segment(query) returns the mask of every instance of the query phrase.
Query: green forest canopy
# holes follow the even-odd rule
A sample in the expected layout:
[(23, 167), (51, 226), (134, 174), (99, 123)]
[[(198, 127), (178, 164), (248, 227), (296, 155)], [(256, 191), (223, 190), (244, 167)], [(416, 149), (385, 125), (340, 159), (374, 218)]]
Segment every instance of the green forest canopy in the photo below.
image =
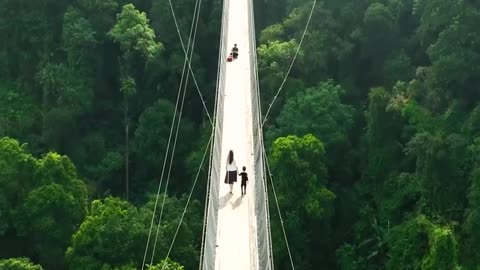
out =
[[(480, 3), (470, 0), (325, 0), (318, 3), (296, 63), (266, 122), (265, 141), (296, 270), (353, 270), (400, 269), (476, 270), (480, 268), (480, 30)], [(146, 0), (42, 0), (34, 1), (2, 0), (0, 4), (0, 220), (0, 269), (136, 269), (142, 261), (154, 200), (151, 190), (156, 190), (159, 165), (163, 161), (184, 59), (167, 2)], [(312, 2), (303, 0), (265, 0), (255, 1), (259, 72), (262, 108), (266, 109), (275, 94), (299, 43)], [(198, 95), (189, 84), (180, 135), (154, 263), (149, 269), (160, 269), (186, 200), (185, 194), (189, 189), (211, 130)], [(221, 1), (204, 0), (192, 65), (209, 110), (213, 110), (218, 44), (220, 31)], [(181, 228), (182, 232), (168, 261), (168, 269), (195, 269), (199, 263), (203, 194), (207, 184), (201, 183)], [(276, 209), (271, 208), (275, 265), (277, 269), (291, 269)], [(188, 33), (194, 6), (194, 0), (180, 0), (173, 3), (184, 40)], [(126, 197), (126, 170), (129, 178), (128, 201)], [(206, 178), (206, 166), (201, 175)]]

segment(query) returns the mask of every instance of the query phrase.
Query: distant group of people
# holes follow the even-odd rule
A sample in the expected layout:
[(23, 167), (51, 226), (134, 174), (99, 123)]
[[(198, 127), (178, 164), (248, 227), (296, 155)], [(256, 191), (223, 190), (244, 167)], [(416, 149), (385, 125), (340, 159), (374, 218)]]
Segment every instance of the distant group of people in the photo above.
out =
[(239, 54), (238, 53), (238, 49), (237, 44), (234, 44), (234, 46), (231, 50), (231, 52), (229, 56), (227, 57), (227, 61), (230, 62), (231, 62), (236, 59), (237, 59)]
[(225, 184), (229, 184), (230, 186), (230, 194), (233, 194), (233, 184), (238, 181), (237, 180), (237, 172), (239, 177), (240, 175), (241, 177), (241, 192), (242, 196), (246, 194), (246, 187), (248, 180), (248, 176), (246, 172), (246, 168), (244, 165), (242, 169), (243, 171), (239, 174), (238, 171), (235, 160), (234, 159), (234, 154), (232, 150), (230, 150), (227, 159), (226, 171), (225, 180)]

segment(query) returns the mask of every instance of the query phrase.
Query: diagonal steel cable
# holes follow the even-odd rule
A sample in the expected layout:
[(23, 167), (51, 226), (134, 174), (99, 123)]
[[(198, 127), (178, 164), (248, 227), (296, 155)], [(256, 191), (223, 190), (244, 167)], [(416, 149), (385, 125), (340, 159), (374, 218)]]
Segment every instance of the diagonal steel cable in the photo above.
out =
[(277, 92), (274, 97), (273, 101), (270, 104), (269, 108), (268, 108), (265, 116), (261, 126), (263, 127), (266, 121), (270, 111), (278, 96), (283, 88), (284, 85), (288, 78), (290, 72), (295, 62), (298, 55), (305, 36), (307, 32), (313, 13), (317, 0), (314, 0), (306, 25), (299, 44), (290, 65), (284, 78)]

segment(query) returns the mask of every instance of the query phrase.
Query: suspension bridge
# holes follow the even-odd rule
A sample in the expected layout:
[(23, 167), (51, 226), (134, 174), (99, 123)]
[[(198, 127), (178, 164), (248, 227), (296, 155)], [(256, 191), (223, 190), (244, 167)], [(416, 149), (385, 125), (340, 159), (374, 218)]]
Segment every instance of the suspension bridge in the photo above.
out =
[[(207, 215), (206, 237), (203, 253), (202, 269), (227, 269), (231, 270), (250, 269), (272, 269), (272, 258), (264, 173), (262, 139), (260, 125), (260, 116), (257, 92), (256, 49), (253, 16), (253, 2), (248, 0), (236, 1), (226, 0), (224, 6), (222, 30), (222, 39), (220, 47), (220, 69), (217, 88), (218, 92), (215, 116), (216, 121), (215, 126), (216, 134), (213, 146), (214, 155), (211, 161), (212, 166), (210, 170), (210, 192)], [(229, 186), (223, 183), (223, 178), (226, 173), (226, 163), (229, 150), (233, 150), (236, 162), (239, 168), (246, 166), (247, 172), (251, 175), (246, 196), (242, 196), (238, 184), (232, 195), (229, 191)], [(224, 62), (234, 44), (238, 44), (240, 57), (232, 62)]]
[[(204, 270), (274, 270), (268, 201), (267, 182), (266, 173), (272, 181), (271, 185), (280, 219), (282, 219), (263, 143), (262, 127), (289, 74), (297, 56), (306, 33), (316, 4), (314, 0), (304, 31), (295, 54), (283, 80), (270, 106), (262, 118), (259, 95), (253, 0), (223, 0), (222, 22), (220, 39), (218, 68), (214, 116), (210, 116), (190, 63), (195, 43), (195, 39), (201, 8), (201, 0), (196, 0), (188, 42), (186, 46), (179, 29), (172, 1), (168, 0), (170, 8), (180, 42), (185, 55), (185, 60), (166, 152), (171, 152), (169, 168), (166, 174), (167, 155), (164, 160), (154, 209), (142, 264), (142, 270), (149, 264), (153, 263), (170, 175), (187, 87), (190, 73), (208, 118), (213, 127), (212, 132), (179, 223), (165, 259), (169, 256), (182, 223), (204, 162), (209, 158), (209, 171), (199, 269)], [(249, 177), (246, 196), (242, 196), (238, 182), (232, 194), (224, 179), (226, 173), (227, 155), (231, 149), (234, 153), (234, 158), (239, 169), (245, 166)], [(227, 63), (227, 56), (234, 44), (238, 44), (239, 58)], [(292, 269), (295, 269), (291, 255), (286, 234), (281, 220), (283, 234), (286, 243)], [(165, 180), (165, 186), (163, 200), (159, 202), (161, 187)]]

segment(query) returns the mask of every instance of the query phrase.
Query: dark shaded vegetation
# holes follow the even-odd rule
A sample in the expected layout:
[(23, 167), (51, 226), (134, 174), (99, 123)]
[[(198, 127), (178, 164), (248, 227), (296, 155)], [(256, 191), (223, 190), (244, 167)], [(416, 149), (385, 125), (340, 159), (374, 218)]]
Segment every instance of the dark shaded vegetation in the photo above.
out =
[[(296, 269), (355, 270), (397, 269), (476, 270), (480, 267), (480, 7), (475, 1), (419, 0), (326, 0), (318, 3), (297, 61), (266, 122), (264, 133), (269, 159)], [(0, 269), (136, 269), (142, 261), (177, 96), (184, 58), (167, 1), (135, 0), (46, 0), (32, 1), (2, 0), (0, 6)], [(266, 111), (283, 79), (300, 40), (311, 6), (311, 0), (260, 0), (255, 2), (262, 111)], [(211, 128), (193, 83), (189, 83), (159, 236), (151, 269), (161, 269), (207, 141)], [(214, 101), (221, 1), (203, 1), (192, 65), (211, 114)], [(205, 180), (197, 188), (167, 269), (195, 269), (199, 260)], [(291, 269), (275, 205), (271, 200), (272, 231), (276, 269)], [(195, 1), (173, 1), (184, 41), (188, 36)], [(206, 165), (201, 176), (206, 180)]]

